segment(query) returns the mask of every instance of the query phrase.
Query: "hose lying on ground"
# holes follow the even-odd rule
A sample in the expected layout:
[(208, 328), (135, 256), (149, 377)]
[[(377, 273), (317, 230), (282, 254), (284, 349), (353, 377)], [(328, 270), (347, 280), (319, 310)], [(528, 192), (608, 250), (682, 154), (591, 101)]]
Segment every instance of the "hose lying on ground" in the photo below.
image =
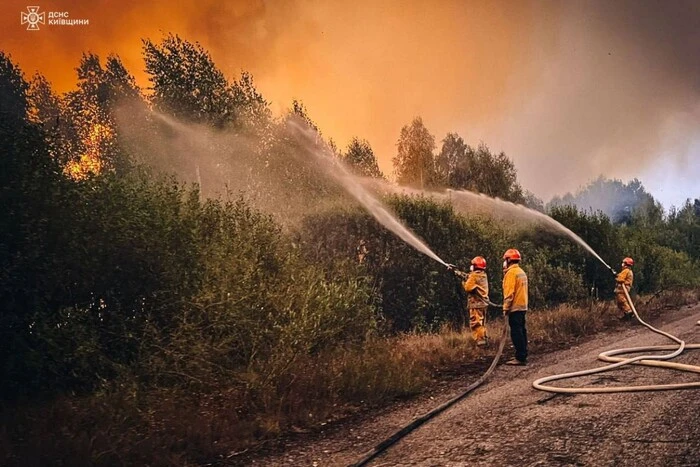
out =
[[(687, 344), (682, 340), (670, 334), (653, 327), (641, 319), (629, 295), (627, 288), (623, 286), (626, 299), (630, 305), (636, 319), (647, 328), (656, 333), (665, 336), (679, 345), (663, 345), (625, 348), (606, 351), (598, 355), (598, 359), (612, 364), (597, 368), (544, 377), (533, 382), (533, 387), (539, 390), (556, 393), (571, 394), (594, 393), (611, 393), (645, 391), (655, 391), (679, 389), (689, 389), (700, 388), (700, 382), (636, 386), (606, 387), (588, 387), (566, 388), (547, 385), (545, 383), (566, 379), (590, 375), (604, 372), (630, 364), (644, 365), (697, 373), (700, 373), (700, 366), (668, 362), (664, 361), (672, 359), (680, 355), (687, 349), (700, 349), (700, 344)], [(676, 350), (668, 354), (643, 355), (630, 358), (615, 357), (615, 355), (655, 351), (663, 351), (666, 350)]]
[[(351, 465), (351, 467), (360, 467), (366, 465), (375, 458), (401, 439), (420, 426), (464, 398), (471, 392), (485, 382), (496, 367), (499, 360), (503, 352), (506, 341), (508, 326), (508, 321), (504, 318), (504, 326), (500, 341), (499, 347), (493, 360), (486, 372), (477, 380), (466, 388), (460, 394), (432, 410), (414, 420), (375, 446), (372, 450), (367, 453), (357, 462)], [(495, 306), (502, 306), (490, 303)]]

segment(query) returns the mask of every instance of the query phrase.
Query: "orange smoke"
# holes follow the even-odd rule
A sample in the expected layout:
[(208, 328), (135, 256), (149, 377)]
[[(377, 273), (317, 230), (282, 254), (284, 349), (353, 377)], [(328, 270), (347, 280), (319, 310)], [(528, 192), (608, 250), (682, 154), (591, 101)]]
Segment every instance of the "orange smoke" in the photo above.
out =
[(8, 37), (4, 46), (28, 75), (39, 69), (61, 93), (75, 87), (75, 68), (83, 51), (92, 51), (104, 58), (109, 52), (117, 53), (142, 87), (149, 87), (141, 55), (141, 38), (161, 39), (163, 33), (174, 32), (189, 40), (198, 41), (211, 52), (216, 63), (233, 80), (242, 69), (252, 72), (262, 93), (278, 111), (289, 106), (293, 98), (302, 99), (323, 132), (343, 147), (356, 135), (372, 142), (383, 169), (389, 173), (399, 129), (416, 115), (421, 115), (439, 139), (457, 123), (493, 119), (503, 111), (514, 70), (526, 61), (520, 46), (528, 40), (532, 13), (525, 4), (452, 1), (436, 2), (378, 2), (371, 0), (355, 2), (297, 1), (249, 1), (191, 0), (174, 3), (168, 0), (141, 2), (87, 2), (76, 0), (53, 0), (41, 3), (41, 11), (68, 11), (72, 18), (89, 18), (89, 27), (45, 27), (32, 33), (19, 24), (19, 12), (26, 9), (26, 0), (3, 2), (1, 24)]
[(29, 75), (40, 69), (60, 92), (73, 88), (81, 52), (92, 51), (104, 58), (110, 52), (118, 53), (141, 87), (149, 87), (141, 55), (141, 38), (160, 40), (164, 33), (175, 33), (186, 39), (201, 42), (230, 80), (244, 70), (252, 73), (259, 89), (277, 111), (289, 107), (292, 99), (301, 99), (326, 137), (332, 137), (342, 149), (354, 135), (369, 140), (378, 156), (380, 168), (389, 174), (401, 127), (420, 115), (439, 142), (448, 131), (457, 131), (473, 146), (481, 141), (513, 158), (524, 185), (544, 197), (569, 191), (602, 173), (614, 177), (634, 177), (657, 165), (660, 154), (671, 155), (672, 172), (680, 179), (700, 178), (700, 172), (689, 173), (682, 168), (691, 155), (687, 146), (698, 139), (700, 63), (700, 7), (696, 1), (593, 0), (589, 2), (448, 0), (429, 1), (373, 0), (342, 1), (322, 0), (187, 0), (179, 1), (51, 0), (39, 2), (42, 11), (68, 11), (71, 18), (88, 18), (89, 27), (46, 27), (30, 32), (20, 24), (20, 12), (26, 11), (27, 0), (4, 0), (0, 6), (3, 47)]

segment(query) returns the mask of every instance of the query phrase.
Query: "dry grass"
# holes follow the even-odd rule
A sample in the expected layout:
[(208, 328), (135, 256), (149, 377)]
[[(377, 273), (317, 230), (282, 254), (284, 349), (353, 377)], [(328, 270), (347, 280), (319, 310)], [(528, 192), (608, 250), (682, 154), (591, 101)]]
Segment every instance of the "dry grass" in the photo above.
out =
[[(407, 334), (392, 338), (375, 339), (360, 346), (343, 348), (298, 359), (284, 375), (253, 392), (243, 387), (230, 387), (208, 394), (196, 394), (181, 390), (147, 390), (126, 383), (99, 394), (86, 397), (64, 397), (48, 402), (2, 408), (0, 433), (0, 465), (188, 465), (213, 462), (231, 463), (239, 452), (288, 432), (312, 429), (349, 414), (387, 404), (395, 399), (414, 395), (430, 387), (435, 377), (446, 372), (460, 373), (478, 368), (476, 361), (494, 351), (476, 348), (467, 331), (458, 333), (446, 327), (436, 334)], [(529, 312), (528, 331), (533, 353), (563, 347), (592, 334), (619, 326), (618, 315), (612, 303), (599, 302), (580, 306), (562, 305), (552, 309)], [(646, 317), (661, 314), (665, 308), (698, 302), (700, 290), (637, 298), (638, 310)], [(502, 330), (499, 320), (492, 320), (489, 324), (491, 335), (497, 337)]]

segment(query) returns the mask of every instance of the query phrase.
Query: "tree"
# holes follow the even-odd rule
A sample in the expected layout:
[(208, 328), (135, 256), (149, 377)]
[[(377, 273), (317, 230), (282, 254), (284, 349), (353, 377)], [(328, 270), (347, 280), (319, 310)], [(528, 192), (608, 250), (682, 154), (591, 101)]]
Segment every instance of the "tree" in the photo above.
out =
[(2, 111), (0, 115), (3, 124), (22, 122), (26, 115), (28, 109), (28, 105), (26, 95), (30, 85), (25, 81), (21, 71), (18, 66), (13, 63), (8, 55), (0, 51), (0, 102), (2, 102)]
[(182, 39), (176, 35), (168, 34), (159, 45), (147, 40), (143, 40), (143, 46), (146, 69), (153, 87), (152, 103), (156, 109), (180, 119), (222, 125), (234, 120), (234, 98), (231, 94), (231, 88), (224, 75), (215, 65), (210, 55), (198, 42), (192, 43)]
[(600, 210), (610, 217), (616, 223), (628, 223), (632, 222), (636, 210), (640, 209), (644, 211), (641, 215), (646, 217), (653, 222), (659, 218), (658, 206), (655, 205), (655, 200), (645, 189), (639, 179), (634, 179), (626, 184), (619, 180), (606, 179), (601, 176), (578, 191), (575, 195), (568, 193), (562, 197), (556, 197), (549, 203), (549, 207), (568, 204), (576, 206), (580, 209), (594, 211)]
[(436, 172), (440, 184), (449, 187), (457, 189), (468, 188), (470, 184), (470, 154), (472, 150), (457, 133), (448, 133), (442, 142), (442, 147), (436, 159)]
[(141, 99), (141, 90), (137, 85), (133, 76), (128, 71), (121, 60), (119, 56), (111, 54), (107, 59), (104, 70), (104, 84), (106, 87), (106, 94), (107, 102), (111, 107), (125, 100)]
[(58, 127), (61, 111), (61, 104), (59, 96), (54, 92), (49, 81), (43, 75), (36, 73), (31, 80), (27, 91), (28, 115), (32, 122), (43, 126), (45, 130), (50, 131)]
[(514, 202), (521, 204), (524, 200), (522, 189), (517, 180), (517, 172), (513, 163), (503, 152), (495, 155), (491, 153), (488, 147), (484, 144), (480, 144), (474, 156), (475, 164), (475, 169), (472, 174), (480, 192)]
[(118, 132), (116, 121), (116, 110), (121, 103), (141, 102), (141, 92), (117, 55), (109, 55), (105, 68), (96, 54), (88, 53), (83, 55), (79, 65), (76, 69), (78, 77), (77, 90), (67, 93), (62, 103), (62, 119), (67, 123), (61, 126), (63, 147), (71, 152), (62, 156), (66, 160), (65, 171), (75, 178), (82, 178), (107, 171), (124, 172), (131, 164), (129, 158), (123, 149), (117, 144)]
[(476, 150), (466, 144), (458, 134), (449, 132), (443, 140), (442, 148), (436, 159), (437, 176), (440, 184), (455, 189), (464, 189), (481, 193), (518, 203), (529, 203), (537, 208), (538, 204), (536, 198), (524, 195), (521, 187), (517, 181), (517, 172), (513, 163), (504, 153), (492, 154), (486, 145), (480, 144)]
[(421, 188), (434, 186), (437, 181), (433, 152), (436, 146), (434, 136), (428, 131), (420, 117), (416, 117), (411, 124), (403, 127), (397, 144), (398, 152), (392, 160), (398, 184), (416, 186)]
[(368, 141), (359, 139), (355, 136), (351, 141), (343, 158), (344, 162), (347, 164), (359, 175), (368, 177), (383, 178), (383, 175), (379, 168), (376, 158)]
[(76, 144), (78, 137), (67, 113), (65, 100), (58, 96), (53, 90), (50, 83), (43, 75), (36, 73), (31, 79), (27, 93), (28, 115), (30, 121), (40, 126), (43, 130), (49, 151), (52, 157), (62, 165), (69, 162), (73, 154), (76, 154)]
[(526, 190), (523, 197), (524, 197), (523, 204), (527, 207), (541, 212), (545, 212), (544, 202), (533, 193), (528, 190)]
[(49, 154), (41, 126), (28, 119), (29, 102), (26, 97), (30, 87), (18, 66), (9, 57), (0, 51), (0, 139), (1, 154), (0, 159), (0, 193), (0, 300), (3, 304), (3, 310), (0, 314), (0, 338), (4, 344), (0, 348), (0, 394), (4, 395), (6, 388), (24, 389), (22, 384), (34, 377), (26, 362), (33, 357), (31, 324), (36, 317), (49, 312), (47, 303), (53, 292), (53, 278), (65, 273), (51, 261), (56, 242), (50, 233), (61, 230), (61, 211), (65, 205), (56, 199), (66, 194), (57, 161)]
[[(620, 256), (625, 247), (621, 242), (622, 238), (617, 227), (612, 223), (608, 216), (600, 211), (594, 212), (588, 212), (577, 209), (574, 205), (551, 207), (548, 215), (577, 234), (601, 256), (609, 261)], [(598, 287), (601, 296), (611, 296), (611, 290), (608, 285), (610, 280), (610, 273), (596, 258), (582, 250), (580, 246), (569, 239), (549, 232), (536, 232), (534, 242), (538, 248), (550, 248), (547, 254), (549, 263), (557, 267), (582, 269), (583, 280), (587, 287)]]
[(669, 210), (668, 219), (668, 227), (658, 239), (661, 243), (674, 249), (687, 252), (690, 257), (696, 260), (700, 259), (700, 199), (691, 200), (687, 199), (683, 206), (679, 209), (673, 207)]
[(328, 148), (331, 154), (337, 159), (341, 160), (345, 157), (344, 156), (342, 152), (333, 139), (334, 138), (329, 138), (328, 143)]
[(321, 136), (321, 132), (319, 128), (313, 120), (309, 117), (308, 111), (305, 105), (301, 101), (294, 99), (292, 103), (292, 108), (289, 113), (288, 117), (293, 117), (301, 119), (302, 121), (320, 137)]
[(239, 80), (235, 81), (231, 86), (230, 92), (232, 96), (237, 118), (236, 121), (239, 127), (244, 126), (260, 129), (265, 128), (271, 117), (271, 112), (269, 108), (269, 104), (259, 92), (255, 86), (253, 77), (250, 73), (243, 71)]

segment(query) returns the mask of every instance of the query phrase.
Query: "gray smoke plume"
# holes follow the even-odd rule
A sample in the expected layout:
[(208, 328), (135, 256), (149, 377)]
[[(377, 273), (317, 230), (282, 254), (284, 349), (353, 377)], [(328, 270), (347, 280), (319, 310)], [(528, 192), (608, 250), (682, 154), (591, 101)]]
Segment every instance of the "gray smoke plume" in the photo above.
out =
[[(558, 15), (547, 19), (547, 25), (554, 18), (559, 27), (554, 31), (544, 29), (534, 44), (548, 44), (542, 55), (531, 63), (530, 83), (523, 86), (517, 94), (522, 95), (502, 124), (486, 127), (484, 137), (503, 149), (514, 158), (525, 186), (546, 197), (571, 191), (600, 175), (628, 180), (637, 176), (658, 190), (666, 188), (665, 199), (673, 196), (673, 182), (695, 179), (700, 175), (700, 164), (690, 162), (699, 160), (700, 119), (700, 3), (691, 1), (596, 1), (562, 3)], [(543, 13), (550, 12), (550, 4), (541, 5)]]

